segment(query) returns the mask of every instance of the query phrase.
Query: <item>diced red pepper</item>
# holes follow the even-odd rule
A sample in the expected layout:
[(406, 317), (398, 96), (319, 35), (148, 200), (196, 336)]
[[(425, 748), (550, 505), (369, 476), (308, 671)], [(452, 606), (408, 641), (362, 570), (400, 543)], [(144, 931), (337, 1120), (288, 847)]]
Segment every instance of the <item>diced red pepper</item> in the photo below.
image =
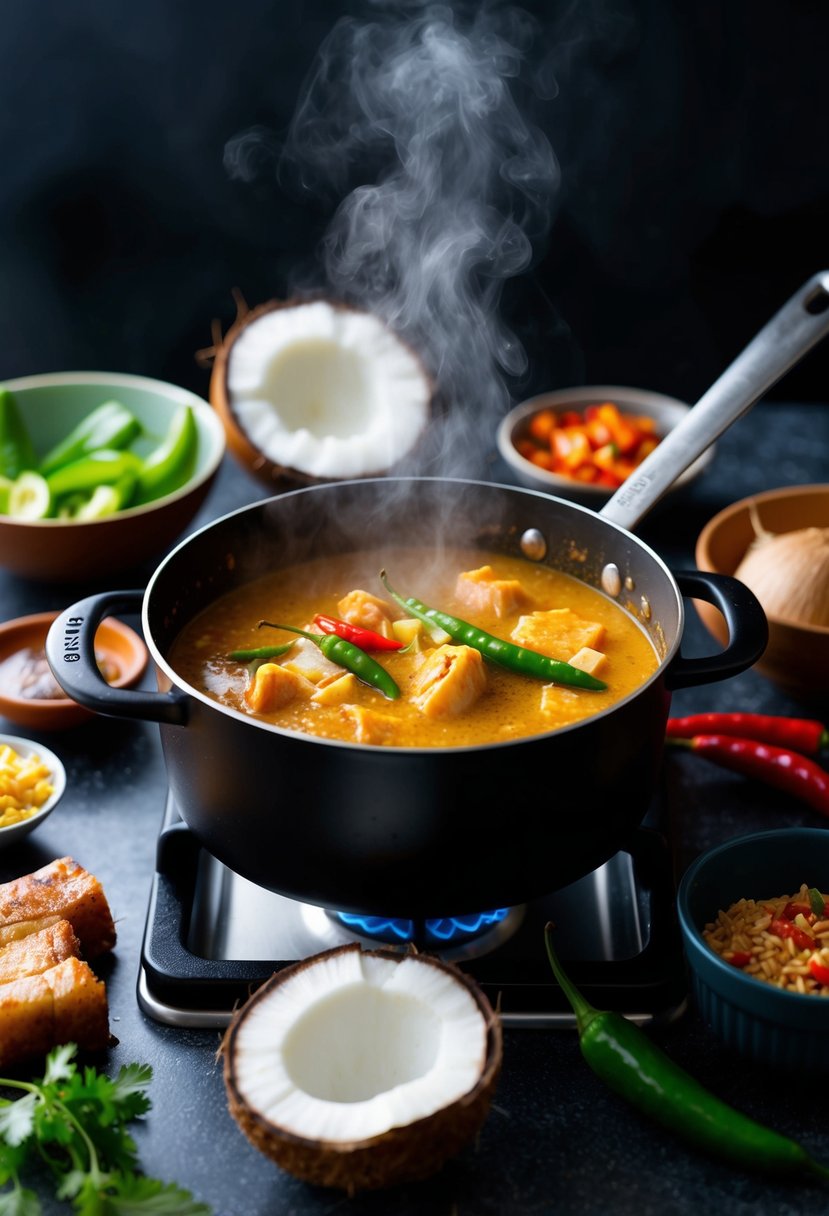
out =
[(825, 986), (829, 986), (829, 967), (822, 962), (819, 956), (814, 955), (810, 959), (808, 964), (810, 973), (817, 982)]
[(812, 916), (812, 910), (810, 906), (792, 901), (786, 904), (781, 914), (783, 919), (794, 921), (799, 913), (808, 919)]
[(814, 947), (815, 941), (814, 937), (789, 920), (780, 917), (772, 921), (769, 929), (770, 933), (782, 939), (791, 938), (799, 949), (810, 949)]
[(726, 960), (737, 968), (742, 968), (748, 965), (752, 958), (751, 953), (743, 951), (733, 951)]

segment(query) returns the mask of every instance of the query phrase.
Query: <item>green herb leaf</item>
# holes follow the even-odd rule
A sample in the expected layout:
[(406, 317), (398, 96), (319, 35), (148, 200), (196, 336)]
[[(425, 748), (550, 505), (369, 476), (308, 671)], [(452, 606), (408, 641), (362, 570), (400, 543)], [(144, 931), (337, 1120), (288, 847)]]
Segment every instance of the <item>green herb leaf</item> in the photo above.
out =
[(24, 1096), (14, 1101), (4, 1102), (0, 1110), (0, 1138), (8, 1145), (13, 1147), (22, 1144), (33, 1132), (35, 1120), (35, 1108), (37, 1100), (36, 1094), (27, 1092)]
[(11, 1184), (11, 1188), (0, 1195), (0, 1216), (40, 1216), (41, 1206), (34, 1193), (21, 1187), (20, 1176), (32, 1156), (53, 1175), (57, 1199), (70, 1201), (77, 1216), (127, 1216), (144, 1213), (160, 1216), (209, 1216), (211, 1209), (180, 1187), (138, 1174), (137, 1149), (126, 1125), (150, 1109), (150, 1099), (145, 1091), (153, 1072), (147, 1064), (123, 1065), (114, 1080), (90, 1066), (79, 1072), (75, 1060), (76, 1046), (69, 1044), (56, 1049), (47, 1056), (43, 1080), (29, 1083), (0, 1079), (0, 1085), (26, 1092), (15, 1100), (0, 1099), (0, 1186)]
[(824, 917), (826, 910), (826, 906), (822, 893), (816, 888), (810, 888), (808, 891), (811, 911), (818, 917)]
[(42, 1216), (42, 1207), (36, 1195), (27, 1189), (16, 1189), (6, 1194), (0, 1195), (0, 1216)]

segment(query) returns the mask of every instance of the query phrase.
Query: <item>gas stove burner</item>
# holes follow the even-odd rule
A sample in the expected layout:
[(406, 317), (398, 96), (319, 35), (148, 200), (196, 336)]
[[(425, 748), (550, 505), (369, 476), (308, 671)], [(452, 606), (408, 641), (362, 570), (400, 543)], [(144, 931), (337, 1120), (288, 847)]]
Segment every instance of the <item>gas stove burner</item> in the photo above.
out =
[(466, 957), (492, 949), (503, 942), (518, 927), (523, 909), (504, 907), (489, 911), (461, 916), (418, 919), (383, 917), (343, 912), (328, 912), (330, 917), (360, 937), (392, 945), (409, 944), (446, 954), (458, 947)]
[(238, 1004), (278, 970), (321, 951), (356, 942), (375, 949), (392, 934), (388, 949), (422, 949), (468, 969), (499, 1010), (504, 1027), (574, 1026), (573, 1012), (551, 972), (543, 945), (543, 929), (548, 920), (556, 924), (558, 952), (576, 982), (596, 1007), (616, 1009), (636, 1021), (669, 1020), (681, 1013), (686, 996), (686, 978), (674, 906), (673, 861), (667, 838), (657, 829), (665, 813), (661, 798), (649, 811), (647, 821), (624, 850), (574, 884), (521, 905), (473, 915), (399, 922), (387, 917), (345, 916), (263, 889), (229, 870), (201, 846), (182, 820), (170, 796), (164, 813), (144, 938), (137, 993), (143, 1011), (160, 1022), (189, 1027), (227, 1027)]

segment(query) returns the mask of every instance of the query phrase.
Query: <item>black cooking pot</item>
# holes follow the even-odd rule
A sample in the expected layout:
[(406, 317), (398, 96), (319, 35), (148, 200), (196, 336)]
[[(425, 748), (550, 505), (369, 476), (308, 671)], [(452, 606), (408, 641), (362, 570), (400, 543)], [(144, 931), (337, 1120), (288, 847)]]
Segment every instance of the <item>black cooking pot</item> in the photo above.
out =
[[(435, 479), (380, 479), (323, 485), (260, 502), (219, 519), (187, 538), (159, 565), (146, 590), (95, 595), (68, 608), (50, 630), (46, 651), (53, 670), (70, 697), (101, 713), (159, 721), (171, 791), (186, 823), (206, 848), (231, 869), (262, 886), (311, 903), (379, 915), (442, 916), (519, 903), (574, 881), (622, 849), (648, 809), (660, 764), (671, 690), (736, 675), (761, 656), (767, 637), (765, 618), (754, 596), (735, 579), (696, 572), (672, 575), (657, 555), (625, 529), (585, 508), (535, 492), (492, 484)], [(662, 659), (657, 671), (627, 699), (585, 721), (544, 735), (503, 743), (443, 750), (368, 746), (301, 736), (220, 705), (182, 680), (167, 660), (172, 642), (184, 625), (217, 597), (261, 575), (302, 559), (376, 546), (381, 569), (383, 537), (409, 544), (476, 546), (545, 562), (613, 596), (648, 631)], [(104, 615), (137, 609), (143, 598), (143, 631), (157, 667), (159, 692), (111, 688), (100, 676), (94, 657), (94, 631)], [(729, 625), (727, 650), (712, 658), (690, 659), (681, 656), (685, 594), (718, 605)]]

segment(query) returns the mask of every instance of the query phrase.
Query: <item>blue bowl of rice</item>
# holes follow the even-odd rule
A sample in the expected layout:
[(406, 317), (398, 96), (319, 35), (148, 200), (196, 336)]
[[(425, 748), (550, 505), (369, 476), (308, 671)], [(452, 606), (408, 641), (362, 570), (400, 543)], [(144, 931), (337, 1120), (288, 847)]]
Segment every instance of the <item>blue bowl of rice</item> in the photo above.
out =
[[(730, 840), (698, 856), (685, 873), (678, 888), (677, 907), (693, 997), (704, 1021), (729, 1047), (748, 1059), (783, 1070), (829, 1074), (829, 985), (820, 981), (823, 962), (829, 969), (829, 832), (824, 828), (792, 828), (755, 833)], [(826, 899), (825, 913), (812, 912), (799, 934), (779, 936), (772, 928), (781, 918), (786, 904), (808, 904), (807, 889), (818, 890)]]

